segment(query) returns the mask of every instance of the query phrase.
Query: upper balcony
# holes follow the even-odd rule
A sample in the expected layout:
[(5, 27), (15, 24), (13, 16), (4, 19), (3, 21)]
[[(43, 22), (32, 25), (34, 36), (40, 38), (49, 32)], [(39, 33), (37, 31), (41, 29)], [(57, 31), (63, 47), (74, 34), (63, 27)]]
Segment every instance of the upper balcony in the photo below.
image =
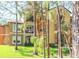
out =
[(25, 30), (25, 33), (34, 33), (34, 27), (32, 26), (27, 26)]

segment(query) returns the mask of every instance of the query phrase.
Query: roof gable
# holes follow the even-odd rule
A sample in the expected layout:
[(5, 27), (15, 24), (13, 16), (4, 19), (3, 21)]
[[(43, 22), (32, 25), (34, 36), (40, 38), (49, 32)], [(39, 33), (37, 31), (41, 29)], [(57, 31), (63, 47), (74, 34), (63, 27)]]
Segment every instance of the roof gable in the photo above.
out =
[[(71, 14), (71, 11), (70, 11), (66, 8), (65, 7), (60, 5), (59, 8), (64, 8), (64, 10), (68, 11), (69, 14)], [(55, 8), (51, 8), (49, 11), (56, 9), (58, 7), (53, 7)]]

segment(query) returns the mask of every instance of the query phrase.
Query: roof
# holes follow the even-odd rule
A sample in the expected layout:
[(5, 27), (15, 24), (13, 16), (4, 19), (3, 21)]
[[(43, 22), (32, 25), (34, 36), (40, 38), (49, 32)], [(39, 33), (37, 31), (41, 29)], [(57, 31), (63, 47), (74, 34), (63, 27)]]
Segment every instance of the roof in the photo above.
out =
[[(16, 23), (16, 20), (11, 20), (13, 19), (10, 20), (7, 22)], [(18, 23), (24, 23), (24, 21), (22, 20), (18, 20)]]
[[(0, 18), (0, 26), (4, 26), (8, 25), (8, 22), (15, 23), (16, 23), (16, 20), (11, 20), (13, 19), (8, 20), (3, 18)], [(23, 20), (18, 20), (18, 24), (19, 22), (20, 24), (24, 22)]]
[[(71, 14), (71, 11), (70, 11), (65, 7), (61, 5), (59, 5), (59, 8), (62, 7), (66, 10)], [(58, 7), (54, 7), (54, 8), (49, 9), (49, 11), (54, 9)]]

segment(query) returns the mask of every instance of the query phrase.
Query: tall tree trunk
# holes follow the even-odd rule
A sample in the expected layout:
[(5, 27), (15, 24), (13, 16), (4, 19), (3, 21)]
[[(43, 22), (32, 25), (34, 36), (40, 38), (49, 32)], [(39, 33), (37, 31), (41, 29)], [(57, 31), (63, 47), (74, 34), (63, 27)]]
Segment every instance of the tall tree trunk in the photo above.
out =
[(18, 50), (18, 46), (17, 42), (18, 36), (18, 22), (17, 11), (17, 1), (15, 2), (16, 4), (16, 37), (15, 46), (15, 50)]
[(43, 4), (42, 6), (43, 2), (41, 2), (41, 15), (42, 25), (42, 29), (43, 41), (43, 50), (44, 58), (46, 58), (45, 46), (45, 42), (44, 33), (44, 20), (43, 9)]
[(61, 24), (60, 13), (58, 5), (58, 1), (57, 3), (57, 9), (58, 15), (56, 16), (58, 16), (57, 20), (58, 32), (58, 51), (59, 57), (62, 57), (62, 53), (61, 42)]
[[(23, 27), (24, 27), (23, 32), (23, 43), (24, 41), (23, 46), (27, 45), (26, 44), (26, 32), (25, 34), (26, 28), (26, 23), (25, 21)], [(24, 13), (24, 20), (26, 21), (26, 15)]]
[(69, 41), (70, 53), (71, 58), (72, 56), (72, 46), (71, 48), (72, 44), (72, 28), (71, 30), (72, 26), (72, 15), (70, 18), (70, 25), (69, 32), (70, 34), (68, 39), (70, 42)]
[(78, 56), (79, 58), (79, 12), (78, 8), (79, 6), (79, 2), (78, 1), (74, 1), (73, 6), (73, 12), (72, 17), (73, 15), (72, 22), (72, 56), (77, 58)]
[[(49, 40), (49, 32), (50, 34), (49, 29), (49, 12), (48, 14), (48, 22), (47, 20), (48, 24), (48, 41), (47, 39), (48, 43), (47, 41), (48, 45), (48, 49), (47, 51), (48, 55), (48, 58), (50, 58), (50, 51)], [(49, 10), (49, 2), (48, 4), (48, 12)]]
[[(32, 4), (33, 8), (33, 14), (34, 26), (34, 35), (36, 38), (36, 14), (35, 3), (37, 1), (33, 1), (33, 6)], [(34, 45), (35, 50), (34, 53), (36, 55), (38, 55), (38, 52), (36, 46)]]

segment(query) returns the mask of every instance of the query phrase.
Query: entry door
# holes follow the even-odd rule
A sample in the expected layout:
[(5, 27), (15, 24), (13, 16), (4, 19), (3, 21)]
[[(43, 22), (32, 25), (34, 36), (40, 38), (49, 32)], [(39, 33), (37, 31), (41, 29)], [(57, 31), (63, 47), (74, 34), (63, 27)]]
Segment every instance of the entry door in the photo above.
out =
[(31, 43), (30, 40), (30, 36), (26, 36), (26, 42), (24, 43), (30, 44)]

